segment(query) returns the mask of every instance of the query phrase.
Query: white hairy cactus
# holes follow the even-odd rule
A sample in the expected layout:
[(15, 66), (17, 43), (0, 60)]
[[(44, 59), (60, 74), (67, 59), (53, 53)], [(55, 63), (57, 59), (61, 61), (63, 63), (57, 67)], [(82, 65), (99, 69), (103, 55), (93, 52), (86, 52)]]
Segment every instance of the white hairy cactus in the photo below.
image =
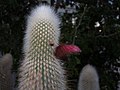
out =
[(18, 89), (21, 90), (64, 90), (66, 89), (65, 84), (64, 70), (62, 68), (59, 61), (54, 55), (54, 52), (57, 45), (58, 47), (59, 41), (60, 32), (59, 27), (59, 20), (54, 11), (51, 7), (42, 5), (44, 6), (38, 6), (33, 10), (28, 18), (27, 24), (27, 28), (24, 41), (24, 45), (23, 49), (24, 55), (24, 59), (22, 63), (21, 62), (19, 77), (19, 82)]
[(80, 74), (78, 86), (78, 90), (100, 90), (99, 85), (99, 78), (97, 74), (96, 70), (93, 66), (88, 64), (87, 66), (86, 64), (85, 68), (84, 66)]
[(10, 54), (5, 54), (2, 58), (1, 56), (0, 63), (0, 90), (12, 90), (12, 82), (13, 84), (12, 79), (11, 69), (12, 67), (12, 55)]

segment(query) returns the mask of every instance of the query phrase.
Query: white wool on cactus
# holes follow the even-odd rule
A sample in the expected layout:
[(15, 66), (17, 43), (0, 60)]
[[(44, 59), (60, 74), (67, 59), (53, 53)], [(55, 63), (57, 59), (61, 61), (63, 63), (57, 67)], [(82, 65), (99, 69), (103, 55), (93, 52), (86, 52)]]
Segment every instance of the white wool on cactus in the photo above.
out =
[(84, 66), (81, 72), (79, 77), (78, 90), (100, 90), (99, 85), (99, 77), (98, 77), (96, 69), (91, 65), (87, 64), (89, 65)]
[(28, 16), (27, 24), (24, 41), (23, 51), (24, 55), (24, 59), (22, 62), (19, 71), (20, 69), (19, 78), (19, 82), (18, 89), (21, 90), (66, 90), (66, 85), (65, 81), (64, 71), (61, 65), (60, 66), (60, 61), (54, 56), (54, 52), (57, 45), (58, 47), (59, 42), (59, 38), (60, 34), (59, 25), (60, 23), (58, 18), (54, 11), (51, 7), (43, 5), (44, 6), (38, 6), (33, 10), (32, 11), (29, 17)]
[[(58, 17), (54, 11), (54, 9), (52, 7), (43, 5), (39, 5), (41, 6), (38, 6), (33, 9), (28, 17), (27, 21), (27, 25), (26, 29), (27, 29), (25, 33), (27, 34), (25, 34), (24, 45), (23, 49), (24, 53), (25, 53), (29, 51), (30, 39), (32, 38), (31, 34), (36, 32), (33, 31), (36, 31), (37, 33), (37, 30), (42, 33), (45, 34), (45, 35), (42, 36), (46, 36), (46, 34), (48, 34), (50, 33), (51, 34), (49, 35), (54, 36), (54, 44), (58, 45), (59, 43), (60, 31), (59, 27), (60, 21)], [(49, 40), (49, 42), (51, 41), (53, 40)], [(42, 32), (43, 30), (44, 32), (44, 33)], [(48, 37), (47, 38), (51, 39)], [(46, 33), (48, 32), (49, 32), (49, 33)], [(44, 37), (45, 38), (47, 37)]]

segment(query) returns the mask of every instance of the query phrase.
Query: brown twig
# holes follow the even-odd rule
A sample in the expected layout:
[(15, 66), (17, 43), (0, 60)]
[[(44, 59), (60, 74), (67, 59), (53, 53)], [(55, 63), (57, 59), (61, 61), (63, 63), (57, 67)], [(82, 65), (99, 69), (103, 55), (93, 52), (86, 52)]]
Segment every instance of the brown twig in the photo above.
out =
[(80, 26), (84, 15), (87, 9), (87, 3), (84, 8), (84, 10), (80, 18), (80, 20), (78, 24), (75, 28), (75, 34), (74, 32), (73, 42), (72, 42), (74, 45), (76, 36), (79, 26)]
[(98, 38), (100, 37), (103, 38), (108, 38), (116, 35), (120, 33), (120, 32), (115, 32), (115, 33), (107, 35), (99, 35), (95, 37)]

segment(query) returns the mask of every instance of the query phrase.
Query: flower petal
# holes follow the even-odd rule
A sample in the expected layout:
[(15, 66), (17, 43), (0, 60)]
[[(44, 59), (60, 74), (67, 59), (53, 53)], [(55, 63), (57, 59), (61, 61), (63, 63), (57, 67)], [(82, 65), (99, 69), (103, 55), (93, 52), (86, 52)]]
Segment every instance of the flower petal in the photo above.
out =
[(57, 47), (56, 48), (55, 55), (57, 58), (61, 58), (67, 55), (81, 52), (80, 48), (79, 47), (75, 45), (70, 45), (62, 44)]

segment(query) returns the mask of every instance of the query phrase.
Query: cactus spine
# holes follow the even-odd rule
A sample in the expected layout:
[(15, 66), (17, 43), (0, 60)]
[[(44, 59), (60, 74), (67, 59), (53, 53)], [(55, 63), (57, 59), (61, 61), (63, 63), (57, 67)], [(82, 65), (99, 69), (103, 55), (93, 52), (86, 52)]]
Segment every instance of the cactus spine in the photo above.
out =
[(99, 81), (97, 73), (94, 67), (93, 66), (88, 64), (88, 65), (85, 66), (82, 70), (79, 78), (78, 89), (79, 90), (100, 90), (99, 85)]
[[(25, 37), (24, 42), (24, 49), (23, 47), (24, 55), (24, 59), (21, 65), (20, 69), (19, 80), (19, 84), (18, 89), (21, 90), (65, 90), (64, 70), (62, 68), (59, 61), (54, 55), (54, 51), (56, 47), (59, 43), (59, 37), (60, 33), (59, 28), (59, 20), (57, 16), (55, 14), (52, 8), (48, 6), (38, 6), (33, 10), (28, 18), (27, 24), (27, 28)], [(49, 44), (53, 43), (53, 46)]]

